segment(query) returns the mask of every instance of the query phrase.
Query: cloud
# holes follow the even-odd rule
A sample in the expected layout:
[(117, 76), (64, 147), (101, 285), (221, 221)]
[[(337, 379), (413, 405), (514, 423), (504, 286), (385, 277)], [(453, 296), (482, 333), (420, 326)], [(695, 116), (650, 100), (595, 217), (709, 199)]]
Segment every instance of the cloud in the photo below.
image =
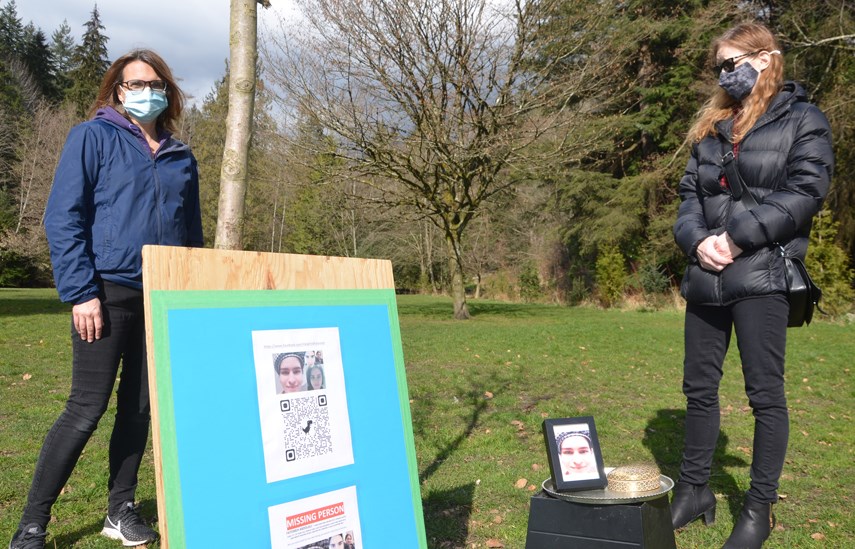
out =
[[(164, 57), (187, 94), (194, 96), (193, 102), (201, 102), (225, 72), (225, 61), (229, 54), (229, 0), (148, 0), (142, 9), (129, 9), (126, 2), (115, 0), (102, 0), (98, 4), (99, 13), (108, 41), (109, 56), (112, 60), (132, 49), (142, 47), (153, 49)], [(81, 38), (95, 2), (91, 0), (63, 0), (59, 9), (56, 0), (25, 0), (16, 3), (18, 14), (24, 24), (31, 22), (42, 29), (49, 38), (65, 18), (77, 43)]]

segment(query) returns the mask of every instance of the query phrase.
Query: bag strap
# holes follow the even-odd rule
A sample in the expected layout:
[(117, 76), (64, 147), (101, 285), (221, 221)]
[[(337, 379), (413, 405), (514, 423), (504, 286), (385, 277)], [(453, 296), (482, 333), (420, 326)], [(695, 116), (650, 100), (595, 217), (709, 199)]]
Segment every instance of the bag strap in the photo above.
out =
[(733, 197), (737, 200), (742, 200), (747, 209), (752, 209), (758, 206), (757, 201), (745, 186), (738, 169), (737, 159), (732, 148), (727, 140), (721, 140), (722, 156), (721, 160), (725, 171), (725, 176), (731, 190)]

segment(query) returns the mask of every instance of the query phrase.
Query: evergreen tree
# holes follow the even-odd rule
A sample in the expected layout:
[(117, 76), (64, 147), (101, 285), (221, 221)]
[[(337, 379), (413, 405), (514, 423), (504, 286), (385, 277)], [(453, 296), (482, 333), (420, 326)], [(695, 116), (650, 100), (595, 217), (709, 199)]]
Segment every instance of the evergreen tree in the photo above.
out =
[(82, 38), (82, 43), (75, 48), (72, 60), (74, 67), (69, 76), (73, 83), (66, 95), (66, 100), (75, 106), (78, 116), (85, 117), (96, 96), (100, 82), (109, 65), (107, 43), (109, 39), (103, 32), (105, 28), (101, 22), (99, 13), (96, 5), (91, 13), (90, 19), (84, 25), (86, 30)]
[(191, 130), (190, 135), (184, 136), (185, 141), (190, 145), (197, 160), (199, 168), (200, 200), (202, 215), (203, 232), (207, 245), (213, 245), (217, 219), (217, 202), (219, 191), (219, 177), (225, 140), (225, 131), (224, 122), (227, 110), (228, 80), (227, 74), (216, 83), (211, 91), (205, 98), (200, 108), (194, 107), (186, 113)]
[(854, 295), (852, 284), (854, 279), (853, 271), (849, 266), (849, 259), (846, 252), (836, 243), (837, 235), (840, 223), (832, 221), (830, 211), (824, 209), (815, 218), (810, 237), (810, 243), (806, 260), (806, 266), (814, 281), (823, 290), (823, 297), (819, 305), (830, 315), (835, 316), (852, 311)]
[[(638, 0), (612, 5), (614, 10), (603, 32), (580, 50), (580, 56), (602, 47), (603, 63), (620, 58), (609, 78), (578, 100), (578, 108), (583, 118), (566, 133), (554, 136), (554, 140), (571, 140), (583, 144), (581, 155), (566, 156), (527, 175), (527, 179), (551, 189), (542, 207), (556, 213), (556, 231), (567, 252), (552, 257), (566, 263), (549, 268), (553, 271), (579, 275), (592, 271), (596, 250), (610, 242), (618, 244), (632, 263), (653, 263), (648, 267), (658, 271), (679, 272), (681, 259), (670, 232), (676, 212), (674, 187), (679, 179), (686, 157), (678, 155), (693, 115), (703, 101), (709, 79), (704, 67), (710, 38), (737, 17), (738, 6), (683, 0), (652, 3)], [(534, 40), (545, 64), (576, 39), (573, 29), (586, 19), (587, 3), (571, 0), (541, 1), (544, 11), (543, 26)], [(563, 62), (569, 72), (586, 76), (573, 69), (573, 56)]]
[(5, 58), (12, 56), (18, 56), (22, 51), (22, 46), (24, 35), (24, 30), (23, 25), (17, 14), (17, 8), (15, 0), (10, 0), (7, 4), (0, 9), (0, 57)]
[[(23, 27), (17, 13), (17, 8), (14, 0), (10, 1), (0, 9), (0, 165), (6, 168), (14, 163), (15, 159), (13, 144), (17, 134), (17, 119), (24, 112), (23, 103), (17, 78), (11, 68), (11, 64), (16, 62), (23, 35)], [(2, 169), (0, 173), (0, 234), (14, 223), (14, 178), (8, 169)]]
[(69, 75), (75, 66), (73, 62), (73, 57), (75, 49), (75, 41), (71, 33), (71, 29), (65, 19), (58, 29), (53, 32), (51, 39), (50, 50), (54, 63), (54, 81), (58, 92), (62, 97), (71, 86), (72, 81)]
[(808, 98), (822, 110), (831, 124), (835, 156), (835, 169), (827, 204), (840, 228), (837, 238), (849, 255), (851, 260), (855, 260), (855, 125), (851, 124), (855, 116), (855, 34), (855, 9), (851, 0), (792, 0), (787, 2), (755, 1), (759, 5), (769, 4), (769, 19), (776, 33), (780, 36), (785, 54), (787, 78), (798, 81), (807, 90)]
[[(259, 84), (254, 112), (253, 134), (248, 167), (249, 175), (243, 231), (244, 250), (272, 251), (271, 219), (275, 212), (280, 215), (283, 200), (276, 186), (276, 174), (284, 172), (271, 167), (282, 154), (272, 150), (275, 144), (275, 124), (269, 113), (270, 99)], [(225, 143), (225, 128), (224, 123), (228, 109), (228, 97), (229, 71), (227, 65), (225, 75), (218, 81), (203, 102), (201, 108), (194, 107), (186, 112), (188, 131), (180, 137), (192, 148), (199, 165), (200, 195), (203, 229), (207, 245), (213, 245), (216, 232), (221, 165)]]
[[(336, 232), (341, 230), (338, 214), (346, 208), (345, 199), (332, 174), (338, 164), (333, 155), (334, 145), (324, 134), (320, 123), (307, 112), (298, 112), (294, 130), (296, 146), (289, 147), (288, 153), (291, 167), (288, 171), (287, 181), (283, 181), (282, 202), (279, 207), (283, 222), (280, 230), (281, 252), (324, 255), (351, 255), (336, 242)], [(323, 150), (330, 151), (326, 154), (315, 152)]]
[[(0, 9), (0, 108), (6, 112), (7, 117), (2, 120), (3, 125), (0, 129), (4, 132), (14, 131), (5, 124), (14, 120), (23, 110), (23, 103), (16, 71), (14, 70), (23, 39), (23, 27), (17, 13), (17, 8), (14, 0), (11, 1)], [(4, 152), (0, 151), (0, 156), (5, 156)], [(0, 179), (4, 178), (1, 174)]]
[(600, 301), (605, 307), (618, 306), (623, 298), (628, 279), (624, 262), (624, 258), (619, 249), (614, 243), (603, 244), (596, 261), (596, 280), (598, 293)]
[(23, 49), (21, 58), (30, 75), (33, 79), (41, 95), (50, 100), (55, 100), (59, 98), (59, 91), (56, 86), (55, 79), (56, 70), (53, 55), (48, 44), (44, 32), (30, 23), (24, 29)]

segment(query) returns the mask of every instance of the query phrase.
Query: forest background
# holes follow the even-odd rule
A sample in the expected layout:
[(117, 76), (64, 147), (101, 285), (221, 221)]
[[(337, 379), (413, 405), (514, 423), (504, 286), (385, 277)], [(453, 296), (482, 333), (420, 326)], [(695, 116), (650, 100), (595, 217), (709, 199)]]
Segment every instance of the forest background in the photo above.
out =
[[(424, 0), (420, 2), (302, 0), (297, 3), (303, 18), (260, 31), (256, 101), (242, 246), (248, 250), (392, 259), (399, 292), (452, 294), (455, 317), (466, 318), (468, 297), (616, 306), (632, 302), (655, 307), (671, 304), (685, 263), (670, 234), (679, 201), (676, 188), (690, 151), (684, 137), (692, 118), (715, 85), (708, 53), (711, 40), (738, 20), (758, 20), (770, 26), (782, 41), (787, 77), (799, 82), (832, 123), (836, 166), (831, 192), (814, 225), (807, 266), (825, 292), (825, 309), (837, 316), (852, 311), (855, 219), (855, 5), (848, 0), (589, 2), (566, 0), (497, 3), (480, 0)], [(67, 24), (47, 31), (18, 17), (14, 0), (0, 7), (0, 286), (36, 287), (52, 285), (42, 215), (65, 137), (72, 126), (85, 119), (109, 60), (106, 45), (110, 36), (94, 7), (79, 39)], [(223, 153), (229, 75), (227, 69), (202, 102), (185, 110), (178, 137), (191, 146), (199, 162), (203, 220), (208, 246), (213, 246)]]

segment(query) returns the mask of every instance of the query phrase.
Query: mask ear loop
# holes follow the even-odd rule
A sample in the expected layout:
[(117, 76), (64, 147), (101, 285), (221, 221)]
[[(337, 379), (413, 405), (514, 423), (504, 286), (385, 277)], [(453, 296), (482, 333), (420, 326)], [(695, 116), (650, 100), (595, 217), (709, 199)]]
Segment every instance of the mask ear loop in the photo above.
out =
[[(771, 57), (771, 55), (776, 54), (781, 55), (781, 52), (778, 50), (770, 50), (772, 51), (761, 50), (759, 53), (765, 52), (769, 54)], [(765, 67), (758, 72), (760, 72), (764, 71), (769, 66)]]

